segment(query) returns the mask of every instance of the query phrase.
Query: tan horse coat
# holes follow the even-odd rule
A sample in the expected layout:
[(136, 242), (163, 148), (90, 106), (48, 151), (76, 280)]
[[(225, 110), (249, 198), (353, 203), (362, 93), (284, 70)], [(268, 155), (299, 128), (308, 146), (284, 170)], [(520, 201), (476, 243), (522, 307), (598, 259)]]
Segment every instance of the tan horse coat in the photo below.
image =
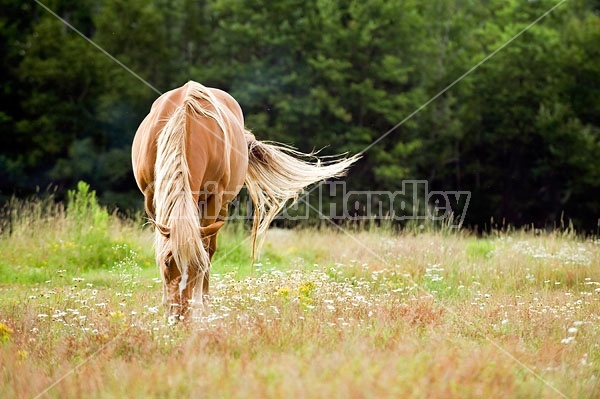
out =
[[(227, 208), (245, 183), (253, 201), (255, 209), (253, 232), (253, 256), (260, 246), (269, 224), (289, 199), (297, 199), (298, 192), (307, 186), (320, 180), (341, 175), (357, 158), (341, 158), (325, 164), (319, 161), (311, 163), (302, 159), (310, 156), (274, 143), (261, 142), (245, 129), (242, 110), (233, 97), (221, 90), (209, 88), (195, 82), (189, 82), (183, 86), (165, 93), (155, 101), (149, 113), (139, 127), (133, 142), (132, 160), (135, 179), (144, 196), (147, 215), (155, 227), (156, 259), (163, 279), (164, 299), (170, 314), (178, 317), (184, 315), (194, 297), (196, 303), (201, 303), (208, 292), (210, 261), (216, 249), (217, 233), (227, 215)], [(201, 280), (203, 283), (197, 291), (196, 283)]]

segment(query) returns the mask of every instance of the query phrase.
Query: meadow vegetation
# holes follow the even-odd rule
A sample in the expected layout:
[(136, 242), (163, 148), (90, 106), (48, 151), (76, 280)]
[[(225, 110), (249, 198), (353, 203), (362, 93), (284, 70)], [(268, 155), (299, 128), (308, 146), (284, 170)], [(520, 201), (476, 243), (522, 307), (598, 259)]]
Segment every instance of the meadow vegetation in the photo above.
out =
[(0, 249), (0, 398), (214, 397), (241, 397), (370, 398), (393, 397), (477, 398), (483, 397), (594, 398), (600, 396), (600, 240), (576, 236), (572, 231), (536, 234), (524, 231), (496, 232), (481, 239), (464, 232), (346, 228), (274, 229), (269, 233), (261, 261), (250, 268), (250, 234), (242, 223), (232, 223), (223, 229), (212, 269), (211, 304), (200, 316), (172, 326), (167, 322), (161, 303), (161, 282), (154, 264), (151, 231), (142, 218), (123, 218), (97, 205), (93, 192), (82, 184), (65, 206), (48, 201), (14, 201), (4, 210)]

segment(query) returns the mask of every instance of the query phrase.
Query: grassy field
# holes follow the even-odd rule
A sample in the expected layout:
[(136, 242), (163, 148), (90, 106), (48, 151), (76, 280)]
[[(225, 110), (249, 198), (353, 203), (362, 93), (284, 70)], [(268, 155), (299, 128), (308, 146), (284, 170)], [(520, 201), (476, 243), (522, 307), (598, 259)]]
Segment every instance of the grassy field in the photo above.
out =
[(66, 208), (47, 201), (14, 202), (5, 212), (0, 244), (0, 398), (155, 398), (238, 397), (369, 398), (398, 397), (464, 398), (600, 398), (600, 241), (563, 233), (535, 235), (524, 232), (496, 234), (483, 239), (452, 232), (339, 231), (335, 229), (271, 230), (261, 261), (251, 271), (249, 234), (239, 225), (225, 227), (213, 265), (211, 305), (200, 318), (169, 326), (162, 312), (160, 281), (154, 265), (151, 234), (141, 220), (122, 220), (97, 206), (92, 194), (81, 188)]

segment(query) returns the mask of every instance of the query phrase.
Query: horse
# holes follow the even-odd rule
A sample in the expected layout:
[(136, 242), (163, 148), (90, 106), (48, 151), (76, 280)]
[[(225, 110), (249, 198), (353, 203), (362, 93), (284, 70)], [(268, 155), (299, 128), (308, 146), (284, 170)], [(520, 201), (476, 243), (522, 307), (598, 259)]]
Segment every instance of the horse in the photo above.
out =
[(201, 308), (208, 298), (210, 263), (217, 248), (217, 235), (227, 216), (229, 206), (245, 183), (253, 204), (252, 260), (258, 255), (270, 223), (289, 200), (297, 201), (300, 191), (318, 181), (343, 175), (359, 157), (340, 155), (325, 162), (312, 154), (305, 154), (280, 143), (258, 140), (245, 126), (241, 107), (233, 97), (224, 91), (190, 81), (184, 85), (160, 95), (138, 128), (132, 144), (132, 163), (135, 180), (144, 198), (144, 205), (147, 216), (154, 229), (155, 256), (163, 284), (163, 301), (168, 316), (177, 320), (185, 318), (190, 308)]

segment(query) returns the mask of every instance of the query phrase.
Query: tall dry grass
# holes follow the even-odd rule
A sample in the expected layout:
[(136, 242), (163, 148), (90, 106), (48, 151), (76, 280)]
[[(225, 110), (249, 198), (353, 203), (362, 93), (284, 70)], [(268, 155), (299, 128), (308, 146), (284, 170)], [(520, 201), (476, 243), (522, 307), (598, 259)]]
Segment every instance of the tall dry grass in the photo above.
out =
[[(471, 398), (489, 397), (592, 398), (599, 397), (600, 353), (600, 241), (557, 232), (540, 236), (518, 231), (479, 239), (464, 233), (395, 233), (391, 230), (353, 231), (331, 229), (271, 230), (260, 263), (250, 270), (248, 233), (243, 226), (230, 226), (220, 237), (220, 247), (213, 266), (210, 308), (185, 323), (169, 325), (162, 312), (159, 276), (151, 263), (153, 249), (144, 247), (151, 235), (137, 224), (108, 215), (104, 233), (91, 240), (62, 209), (24, 219), (13, 233), (0, 236), (2, 273), (30, 273), (30, 278), (0, 278), (0, 398), (206, 397), (252, 397), (361, 398), (406, 397)], [(76, 249), (60, 245), (53, 254), (52, 246), (68, 238)], [(97, 253), (111, 247), (112, 257), (99, 257)], [(45, 270), (43, 275), (30, 272), (39, 268)]]

